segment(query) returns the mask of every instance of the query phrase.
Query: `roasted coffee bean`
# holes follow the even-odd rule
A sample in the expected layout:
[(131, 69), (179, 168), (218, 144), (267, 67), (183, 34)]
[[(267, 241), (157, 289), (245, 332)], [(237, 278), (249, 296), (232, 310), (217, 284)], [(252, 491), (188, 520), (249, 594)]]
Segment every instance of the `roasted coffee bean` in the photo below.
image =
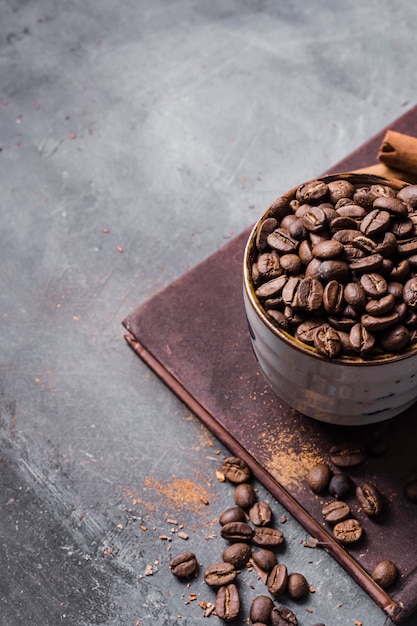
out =
[(353, 518), (349, 518), (335, 525), (333, 529), (333, 533), (336, 539), (345, 544), (350, 543), (356, 542), (361, 538), (363, 531), (362, 527), (359, 521)]
[(417, 238), (414, 237), (402, 242), (401, 241), (397, 243), (397, 252), (399, 256), (405, 257), (409, 257), (417, 253)]
[(349, 476), (344, 472), (334, 474), (330, 481), (328, 489), (329, 493), (334, 497), (338, 499), (345, 497), (351, 491), (352, 487), (352, 482)]
[(340, 180), (331, 181), (327, 184), (328, 188), (328, 195), (329, 199), (333, 204), (337, 204), (338, 201), (343, 198), (349, 199), (350, 202), (355, 192), (355, 188), (353, 184), (348, 181), (340, 179)]
[(309, 486), (312, 491), (316, 493), (320, 493), (324, 491), (328, 487), (331, 477), (331, 472), (330, 468), (327, 463), (320, 462), (311, 467), (307, 475), (307, 481)]
[(311, 278), (304, 278), (299, 284), (297, 292), (297, 305), (304, 310), (311, 312), (315, 312), (321, 308), (323, 301), (323, 288), (321, 283), (317, 279)]
[(361, 234), (357, 234), (359, 235), (353, 239), (352, 244), (353, 247), (362, 251), (368, 254), (372, 254), (377, 247), (377, 243), (372, 239)]
[(373, 252), (380, 254), (385, 258), (392, 256), (397, 250), (397, 238), (392, 232), (388, 231), (383, 234), (381, 238), (376, 241), (376, 246)]
[(300, 244), (298, 252), (300, 259), (304, 266), (307, 266), (312, 260), (314, 258), (312, 252), (312, 248), (311, 243), (307, 240), (303, 240)]
[(321, 280), (327, 282), (331, 280), (336, 280), (342, 283), (348, 282), (351, 276), (351, 274), (348, 263), (346, 261), (334, 259), (330, 259), (322, 262), (319, 268), (319, 273)]
[(354, 282), (350, 282), (345, 285), (343, 292), (343, 296), (346, 302), (352, 306), (356, 311), (361, 311), (366, 308), (367, 299), (367, 295), (363, 287), (358, 283)]
[(255, 503), (249, 510), (249, 517), (252, 523), (256, 526), (264, 526), (268, 525), (271, 521), (272, 517), (272, 511), (269, 503), (264, 501), (260, 501)]
[(319, 259), (313, 257), (313, 258), (308, 264), (305, 270), (305, 277), (308, 278), (314, 278), (321, 279), (320, 274), (320, 270), (322, 263), (323, 262)]
[(363, 288), (368, 296), (373, 297), (380, 297), (386, 294), (387, 290), (387, 283), (385, 279), (380, 274), (372, 272), (361, 275), (360, 279), (360, 283)]
[(342, 255), (344, 251), (344, 247), (342, 243), (334, 239), (331, 239), (322, 241), (316, 245), (312, 248), (312, 252), (313, 256), (324, 260), (327, 259), (333, 259), (338, 257)]
[(271, 613), (273, 608), (274, 604), (273, 600), (268, 596), (264, 595), (260, 595), (255, 597), (252, 601), (250, 608), (249, 615), (250, 620), (253, 624), (257, 623), (266, 624), (270, 624)]
[[(257, 498), (255, 490), (250, 483), (240, 483), (235, 487), (234, 494), (234, 500), (237, 506), (243, 509), (250, 509), (255, 503)], [(244, 521), (243, 519), (238, 521)]]
[(384, 196), (379, 196), (374, 200), (373, 205), (374, 208), (384, 210), (396, 216), (403, 217), (407, 217), (408, 211), (406, 204), (399, 199), (391, 196), (390, 197)]
[(234, 620), (238, 617), (240, 610), (240, 598), (238, 590), (235, 584), (232, 583), (219, 588), (216, 594), (215, 607), (216, 614), (218, 618), (226, 622)]
[(270, 216), (276, 218), (274, 219), (280, 220), (286, 215), (290, 212), (290, 199), (284, 195), (279, 197), (273, 202), (269, 208), (269, 212)]
[(287, 318), (285, 314), (278, 310), (272, 309), (268, 309), (268, 313), (272, 319), (274, 324), (284, 330), (289, 330), (290, 322), (288, 318)]
[(403, 296), (405, 304), (412, 310), (417, 310), (417, 277), (410, 278), (405, 284), (403, 291)]
[(390, 214), (386, 211), (375, 209), (366, 214), (360, 225), (360, 230), (365, 236), (372, 237), (386, 231), (388, 228), (391, 218)]
[(252, 528), (248, 523), (244, 522), (230, 522), (221, 527), (221, 536), (226, 540), (232, 543), (237, 542), (250, 542), (253, 536), (254, 532)]
[(354, 218), (344, 215), (337, 214), (330, 222), (330, 228), (333, 233), (342, 230), (350, 229), (354, 230), (358, 227), (357, 223)]
[(302, 279), (298, 277), (294, 276), (290, 276), (287, 281), (282, 291), (282, 296), (283, 300), (286, 305), (294, 307), (294, 306), (298, 306), (298, 290)]
[(269, 574), (267, 580), (267, 587), (270, 594), (277, 597), (285, 592), (287, 588), (288, 577), (288, 573), (285, 564), (276, 564), (272, 569)]
[(371, 185), (369, 190), (371, 194), (374, 198), (374, 200), (378, 197), (393, 197), (395, 196), (395, 192), (392, 188), (387, 185), (381, 184), (373, 184), (375, 185)]
[(198, 565), (196, 557), (194, 553), (187, 551), (176, 556), (171, 560), (170, 564), (170, 568), (173, 575), (179, 578), (188, 578), (196, 574), (198, 569)]
[(341, 341), (337, 331), (333, 327), (328, 324), (323, 324), (317, 331), (314, 338), (314, 345), (319, 353), (330, 358), (333, 358), (338, 355), (342, 347)]
[(302, 262), (299, 256), (294, 254), (285, 254), (280, 257), (280, 268), (288, 274), (297, 275), (301, 273), (302, 269)]
[[(394, 265), (391, 261), (392, 265), (391, 270), (389, 274), (390, 281), (404, 281), (408, 276), (410, 272), (410, 263), (409, 259), (402, 259)], [(388, 262), (388, 259), (384, 260)]]
[(330, 449), (330, 460), (336, 465), (340, 467), (349, 467), (358, 465), (365, 460), (365, 453), (364, 449), (361, 445), (354, 443), (347, 443), (343, 442), (338, 444), (334, 444)]
[(397, 194), (397, 198), (414, 208), (417, 208), (417, 185), (410, 185), (401, 189)]
[(211, 565), (207, 567), (204, 571), (204, 580), (206, 584), (210, 586), (219, 587), (223, 585), (228, 585), (234, 581), (236, 577), (237, 572), (234, 566), (230, 563), (223, 562), (219, 562)]
[(384, 589), (391, 586), (397, 581), (399, 574), (398, 568), (394, 562), (390, 560), (383, 560), (376, 565), (372, 572), (372, 578), (378, 585)]
[(386, 353), (397, 353), (410, 343), (411, 339), (411, 334), (407, 328), (399, 323), (379, 334), (379, 341), (382, 348)]
[(232, 564), (236, 569), (240, 569), (245, 566), (248, 562), (252, 555), (251, 549), (248, 543), (240, 542), (236, 542), (238, 543), (233, 543), (225, 548), (222, 555), (222, 559), (224, 562)]
[(244, 510), (240, 506), (236, 506), (228, 509), (221, 513), (219, 520), (220, 525), (223, 526), (228, 523), (233, 522), (246, 522), (246, 515)]
[(284, 536), (282, 532), (278, 529), (270, 527), (264, 526), (254, 528), (252, 539), (253, 544), (262, 547), (275, 547), (281, 545), (284, 541)]
[(288, 576), (287, 587), (287, 595), (293, 600), (300, 600), (304, 598), (308, 595), (309, 591), (308, 583), (304, 575), (297, 573), (292, 573)]
[(361, 323), (368, 331), (373, 332), (379, 332), (384, 330), (397, 323), (399, 319), (399, 313), (395, 310), (391, 312), (384, 315), (377, 316), (366, 313), (361, 316)]
[(356, 496), (363, 511), (370, 517), (376, 517), (381, 514), (383, 506), (383, 499), (377, 487), (371, 482), (364, 482), (356, 488)]
[(226, 479), (233, 483), (240, 483), (247, 482), (251, 477), (251, 471), (249, 467), (246, 462), (242, 459), (238, 457), (232, 456), (233, 457), (228, 457), (223, 460), (222, 471)]
[(360, 323), (356, 323), (351, 329), (349, 335), (349, 340), (352, 347), (355, 352), (362, 356), (369, 354), (373, 349), (375, 345), (376, 341), (376, 337), (364, 326)]
[(257, 268), (259, 273), (262, 280), (269, 280), (277, 277), (283, 274), (284, 269), (281, 265), (279, 253), (275, 250), (269, 252), (265, 252), (258, 257), (257, 264)]
[(306, 229), (302, 219), (295, 219), (291, 224), (288, 229), (290, 236), (296, 240), (299, 241), (305, 240), (308, 235), (307, 229)]
[(336, 524), (348, 518), (350, 514), (350, 508), (348, 504), (342, 501), (337, 500), (325, 504), (322, 508), (322, 513), (323, 519), (327, 522), (331, 524)]
[(263, 251), (268, 245), (267, 239), (268, 235), (272, 233), (277, 227), (278, 223), (276, 219), (271, 217), (264, 220), (260, 226), (257, 232), (256, 237), (256, 246), (259, 251)]
[(262, 570), (267, 573), (271, 571), (273, 567), (277, 564), (277, 558), (275, 553), (271, 550), (263, 548), (260, 548), (252, 553), (252, 560), (256, 566), (257, 566)]
[(289, 608), (282, 605), (275, 605), (271, 612), (271, 626), (298, 626), (298, 621), (296, 616)]
[(368, 301), (365, 308), (367, 313), (377, 316), (386, 314), (392, 310), (395, 304), (395, 298), (392, 294), (388, 293), (387, 295), (379, 299), (372, 299)]
[(412, 502), (417, 503), (417, 479), (413, 479), (409, 481), (408, 481), (406, 485), (405, 486), (404, 491), (407, 498)]
[(328, 313), (335, 314), (341, 313), (344, 308), (345, 304), (344, 295), (344, 287), (337, 280), (332, 280), (327, 283), (323, 291), (323, 303), (324, 307)]
[(328, 193), (328, 187), (326, 183), (320, 180), (315, 180), (304, 183), (299, 186), (296, 193), (296, 197), (299, 202), (315, 202), (324, 200)]
[(299, 324), (295, 332), (295, 337), (300, 341), (306, 344), (313, 345), (314, 343), (314, 336), (319, 326), (323, 325), (325, 322), (324, 318), (312, 317), (307, 320)]
[(279, 228), (268, 235), (267, 240), (268, 245), (272, 248), (277, 250), (282, 254), (295, 252), (299, 246), (299, 242), (291, 236), (289, 231), (283, 228)]
[[(392, 218), (390, 226), (390, 231), (399, 239), (407, 239), (412, 237), (414, 233), (414, 222), (410, 219), (402, 219)], [(399, 246), (401, 246), (400, 240), (397, 245), (397, 251), (399, 250)]]
[(364, 273), (375, 272), (382, 266), (384, 259), (380, 254), (375, 253), (368, 256), (363, 257), (352, 262), (349, 265), (350, 270), (358, 274)]

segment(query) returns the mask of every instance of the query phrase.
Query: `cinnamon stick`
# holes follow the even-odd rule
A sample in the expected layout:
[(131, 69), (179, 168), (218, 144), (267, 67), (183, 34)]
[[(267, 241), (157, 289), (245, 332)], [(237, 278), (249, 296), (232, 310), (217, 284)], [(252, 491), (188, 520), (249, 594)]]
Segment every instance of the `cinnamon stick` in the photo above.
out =
[(417, 138), (391, 130), (388, 130), (386, 133), (379, 150), (378, 159), (390, 168), (406, 172), (417, 175)]

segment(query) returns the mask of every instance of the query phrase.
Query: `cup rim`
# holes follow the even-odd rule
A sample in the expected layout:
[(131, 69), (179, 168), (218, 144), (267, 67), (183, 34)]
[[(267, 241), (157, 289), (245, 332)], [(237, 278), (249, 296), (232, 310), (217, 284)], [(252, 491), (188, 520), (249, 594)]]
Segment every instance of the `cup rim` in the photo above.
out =
[[(271, 204), (256, 222), (253, 227), (246, 243), (244, 253), (243, 276), (244, 288), (253, 309), (264, 325), (278, 338), (297, 351), (321, 361), (342, 365), (355, 366), (376, 366), (399, 361), (409, 358), (417, 354), (417, 343), (413, 344), (403, 352), (399, 354), (388, 353), (381, 355), (364, 359), (358, 356), (345, 355), (329, 359), (318, 352), (316, 348), (300, 341), (288, 332), (272, 323), (256, 295), (254, 286), (251, 279), (251, 258), (255, 245), (256, 234), (262, 223), (269, 215)], [(372, 174), (342, 172), (342, 173), (320, 176), (302, 184), (318, 180), (326, 182), (343, 179), (355, 183), (387, 184), (398, 189), (408, 186), (406, 182), (396, 179), (389, 179)], [(294, 195), (299, 185), (281, 195), (290, 196)]]

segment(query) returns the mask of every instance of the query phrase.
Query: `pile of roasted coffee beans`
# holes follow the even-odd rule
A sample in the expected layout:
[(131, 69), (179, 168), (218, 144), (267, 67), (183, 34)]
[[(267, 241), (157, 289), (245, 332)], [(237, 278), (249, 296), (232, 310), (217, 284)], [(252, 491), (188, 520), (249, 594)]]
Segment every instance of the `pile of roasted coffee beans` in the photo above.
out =
[[(379, 519), (387, 504), (385, 499), (374, 482), (367, 480), (355, 485), (354, 481), (349, 473), (349, 469), (362, 464), (366, 457), (366, 449), (359, 444), (342, 442), (331, 447), (329, 453), (329, 462), (319, 462), (312, 466), (307, 474), (307, 484), (313, 492), (321, 496), (328, 495), (333, 497), (323, 504), (321, 512), (324, 522), (331, 526), (334, 537), (343, 544), (349, 544), (359, 541), (363, 535), (363, 527), (359, 520), (355, 518), (350, 506), (346, 500), (353, 492), (355, 496), (357, 507), (371, 519)], [(397, 565), (388, 559), (384, 559), (375, 565), (371, 575), (375, 582), (383, 588), (391, 587), (397, 580), (399, 575)], [(417, 479), (412, 479), (404, 486), (404, 495), (412, 502), (417, 502)], [(374, 446), (374, 453), (383, 453), (384, 448), (383, 444)]]
[[(229, 622), (239, 617), (241, 612), (241, 604), (237, 582), (238, 573), (245, 567), (254, 567), (270, 595), (258, 595), (252, 601), (249, 613), (250, 622), (255, 626), (296, 626), (298, 621), (294, 612), (284, 605), (275, 602), (285, 596), (294, 601), (304, 600), (311, 591), (304, 574), (288, 571), (285, 563), (278, 563), (276, 549), (284, 544), (284, 534), (274, 526), (272, 511), (268, 501), (257, 501), (257, 494), (251, 482), (251, 470), (243, 459), (234, 456), (225, 458), (222, 464), (222, 474), (224, 479), (234, 484), (234, 505), (222, 512), (219, 517), (220, 531), (221, 535), (227, 542), (221, 560), (205, 567), (203, 574), (205, 583), (215, 591), (215, 613), (222, 621)], [(188, 579), (198, 574), (198, 565), (196, 557), (192, 552), (185, 552), (172, 559), (170, 564), (171, 572), (179, 578)]]
[(300, 185), (294, 195), (283, 195), (272, 204), (258, 228), (252, 257), (251, 276), (257, 298), (271, 322), (328, 358), (345, 357), (367, 359), (387, 354), (399, 354), (417, 342), (417, 185), (406, 186), (398, 191), (387, 184), (353, 184), (344, 177), (330, 182), (316, 180)]

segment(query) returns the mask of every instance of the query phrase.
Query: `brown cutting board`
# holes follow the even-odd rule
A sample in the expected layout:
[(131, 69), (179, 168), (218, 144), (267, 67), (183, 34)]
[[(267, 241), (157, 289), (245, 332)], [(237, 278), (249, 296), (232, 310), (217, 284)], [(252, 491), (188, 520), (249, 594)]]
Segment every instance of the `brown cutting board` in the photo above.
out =
[[(417, 407), (413, 406), (400, 416), (377, 425), (357, 428), (333, 426), (318, 422), (296, 412), (274, 395), (259, 370), (250, 343), (242, 301), (242, 267), (244, 246), (251, 231), (247, 230), (138, 308), (122, 322), (127, 330), (125, 338), (132, 348), (234, 454), (246, 459), (258, 479), (323, 546), (388, 614), (398, 624), (417, 609), (417, 505), (407, 501), (403, 493), (404, 484), (409, 478), (417, 477)], [(334, 442), (359, 440), (369, 449), (376, 442), (384, 442), (387, 450), (381, 455), (368, 454), (363, 465), (349, 472), (355, 485), (367, 479), (375, 482), (384, 495), (385, 512), (378, 522), (370, 520), (358, 508), (353, 494), (348, 499), (356, 517), (362, 522), (365, 532), (362, 540), (348, 548), (341, 545), (332, 536), (330, 527), (323, 523), (321, 513), (323, 498), (313, 494), (306, 484), (306, 472), (318, 460), (327, 460), (330, 447)], [(381, 141), (387, 129), (383, 129), (380, 133), (325, 173), (345, 172), (365, 168), (370, 163), (375, 163)], [(382, 559), (390, 559), (397, 563), (401, 573), (400, 580), (386, 593), (369, 576), (375, 564)], [(417, 137), (417, 106), (388, 127)]]

